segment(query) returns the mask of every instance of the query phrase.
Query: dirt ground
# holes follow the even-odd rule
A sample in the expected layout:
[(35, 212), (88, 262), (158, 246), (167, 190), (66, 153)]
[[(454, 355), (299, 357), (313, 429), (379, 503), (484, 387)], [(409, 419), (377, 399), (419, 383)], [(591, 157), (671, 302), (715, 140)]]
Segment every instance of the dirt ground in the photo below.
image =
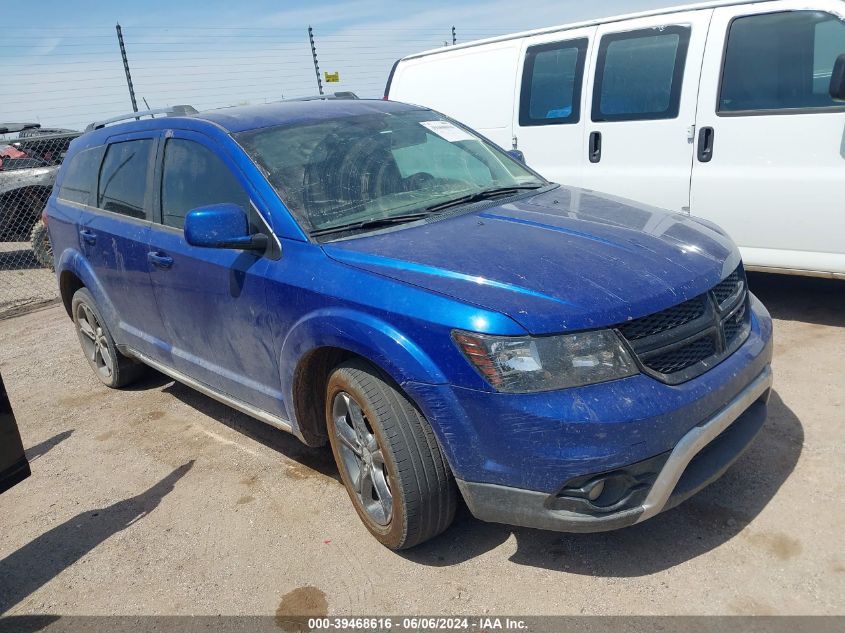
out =
[(405, 553), (393, 553), (380, 546), (362, 527), (339, 481), (329, 452), (307, 449), (293, 437), (270, 428), (160, 376), (121, 392), (102, 387), (88, 368), (63, 307), (55, 306), (0, 322), (0, 366), (32, 463), (33, 477), (0, 497), (0, 613), (117, 614), (551, 614), (845, 614), (845, 548), (842, 543), (845, 447), (845, 282), (753, 275), (749, 283), (776, 317), (775, 388), (768, 421), (754, 445), (721, 480), (679, 507), (636, 527), (599, 535), (568, 535), (480, 523), (462, 509), (453, 527), (438, 539)]

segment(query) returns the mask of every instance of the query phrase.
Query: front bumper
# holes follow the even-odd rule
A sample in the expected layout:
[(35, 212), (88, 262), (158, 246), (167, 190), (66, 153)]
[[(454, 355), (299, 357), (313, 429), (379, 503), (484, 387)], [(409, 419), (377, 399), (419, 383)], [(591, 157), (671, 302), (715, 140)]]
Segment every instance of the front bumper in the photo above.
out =
[[(629, 467), (579, 478), (576, 484), (582, 488), (609, 475), (624, 478), (633, 483), (631, 493), (607, 511), (597, 508), (585, 498), (569, 497), (562, 491), (553, 494), (494, 484), (469, 482), (458, 479), (457, 483), (472, 514), (480, 520), (565, 532), (594, 532), (612, 530), (638, 523), (678, 504), (720, 477), (750, 444), (764, 423), (772, 379), (771, 368), (767, 365), (759, 375), (719, 411), (687, 432), (672, 450)], [(650, 476), (649, 470), (656, 470), (656, 476)]]

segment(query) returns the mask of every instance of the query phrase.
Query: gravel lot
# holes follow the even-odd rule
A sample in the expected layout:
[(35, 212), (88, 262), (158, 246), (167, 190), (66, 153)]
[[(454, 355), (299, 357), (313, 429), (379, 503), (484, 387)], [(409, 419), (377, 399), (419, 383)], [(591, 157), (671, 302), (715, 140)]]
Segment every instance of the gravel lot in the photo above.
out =
[(402, 555), (383, 549), (362, 527), (338, 479), (330, 452), (307, 449), (296, 440), (158, 375), (122, 393), (99, 385), (81, 355), (72, 325), (59, 305), (0, 322), (0, 366), (32, 464), (33, 477), (0, 497), (0, 613), (117, 614), (486, 614), (845, 614), (845, 554), (841, 533), (845, 518), (842, 466), (845, 441), (845, 282), (753, 275), (749, 283), (776, 317), (775, 386), (768, 422), (755, 443), (724, 478), (678, 508), (636, 527), (598, 535), (568, 535), (480, 523), (462, 510), (450, 532)]

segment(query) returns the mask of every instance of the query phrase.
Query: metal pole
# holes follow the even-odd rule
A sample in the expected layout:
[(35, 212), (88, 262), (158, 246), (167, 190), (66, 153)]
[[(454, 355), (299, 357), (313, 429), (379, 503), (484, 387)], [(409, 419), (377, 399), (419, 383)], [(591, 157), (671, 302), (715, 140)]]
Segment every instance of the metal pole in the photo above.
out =
[(308, 32), (312, 55), (315, 70), (317, 81), (319, 94), (324, 95), (321, 76), (319, 68), (318, 61), (312, 27), (310, 25), (308, 28)]
[(451, 30), (452, 32), (452, 45), (455, 45), (456, 43), (456, 29), (453, 25)]
[(138, 109), (127, 57), (124, 42), (121, 26), (118, 22), (116, 25), (116, 29), (119, 46), (124, 68), (133, 112), (138, 112)]

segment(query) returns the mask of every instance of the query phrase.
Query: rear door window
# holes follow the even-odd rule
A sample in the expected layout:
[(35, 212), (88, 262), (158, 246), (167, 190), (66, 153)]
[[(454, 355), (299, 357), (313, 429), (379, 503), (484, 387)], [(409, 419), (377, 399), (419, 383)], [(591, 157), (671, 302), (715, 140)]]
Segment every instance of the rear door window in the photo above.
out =
[(524, 66), (521, 90), (519, 120), (520, 126), (545, 125), (575, 123), (579, 121), (582, 84), (587, 38), (532, 46), (527, 49)]
[(170, 138), (165, 147), (163, 176), (161, 193), (162, 221), (164, 225), (183, 229), (186, 214), (191, 210), (205, 206), (228, 203), (240, 206), (249, 217), (252, 233), (261, 231), (259, 226), (248, 195), (234, 174), (224, 162), (207, 147), (194, 141), (177, 138)]
[(791, 11), (739, 17), (730, 24), (725, 54), (718, 108), (719, 113), (750, 111), (842, 107), (842, 103), (834, 101), (829, 94), (829, 84), (835, 59), (845, 51), (845, 22), (831, 14), (815, 11)]
[(139, 139), (114, 143), (108, 146), (100, 173), (97, 200), (97, 206), (101, 209), (139, 219), (150, 219), (148, 207), (145, 203), (150, 162), (154, 144), (153, 139)]
[(601, 38), (598, 54), (592, 106), (592, 121), (620, 121), (670, 119), (678, 115), (685, 62), (690, 33), (689, 27), (675, 25), (606, 35)]
[(103, 145), (76, 153), (68, 163), (65, 169), (58, 195), (60, 199), (87, 205), (92, 205), (97, 186), (97, 179), (104, 152)]

